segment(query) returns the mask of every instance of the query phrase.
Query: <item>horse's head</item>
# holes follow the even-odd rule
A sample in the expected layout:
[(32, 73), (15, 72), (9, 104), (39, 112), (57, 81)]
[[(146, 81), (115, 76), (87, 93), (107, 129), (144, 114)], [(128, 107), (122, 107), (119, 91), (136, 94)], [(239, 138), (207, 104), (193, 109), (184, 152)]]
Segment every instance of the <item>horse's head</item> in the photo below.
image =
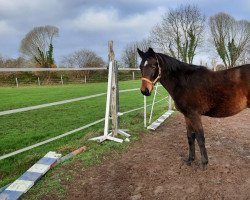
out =
[(156, 82), (160, 79), (161, 75), (161, 70), (159, 66), (159, 64), (156, 53), (154, 51), (152, 48), (149, 48), (147, 52), (145, 52), (145, 53), (138, 48), (137, 50), (142, 60), (140, 64), (140, 67), (142, 76), (142, 80), (141, 91), (143, 95), (148, 96), (150, 95)]

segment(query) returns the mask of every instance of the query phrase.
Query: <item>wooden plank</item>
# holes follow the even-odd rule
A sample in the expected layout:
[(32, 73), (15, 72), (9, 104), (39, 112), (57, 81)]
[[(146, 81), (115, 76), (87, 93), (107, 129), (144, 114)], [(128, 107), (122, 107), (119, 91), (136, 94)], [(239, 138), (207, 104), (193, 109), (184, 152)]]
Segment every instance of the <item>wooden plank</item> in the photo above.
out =
[(115, 55), (113, 49), (113, 41), (109, 41), (109, 58), (111, 63), (112, 61), (112, 73), (111, 94), (111, 108), (112, 126), (112, 136), (115, 137), (117, 136), (118, 132), (118, 125), (117, 108), (117, 68), (116, 70), (117, 65), (115, 63)]

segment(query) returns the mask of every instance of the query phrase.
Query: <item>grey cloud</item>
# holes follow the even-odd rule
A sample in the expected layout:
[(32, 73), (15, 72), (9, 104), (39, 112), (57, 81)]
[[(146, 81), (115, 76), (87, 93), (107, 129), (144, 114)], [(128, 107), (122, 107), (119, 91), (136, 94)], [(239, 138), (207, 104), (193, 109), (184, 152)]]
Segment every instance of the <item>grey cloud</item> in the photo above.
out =
[[(122, 0), (117, 1), (105, 0), (32, 0), (0, 0), (0, 54), (10, 57), (16, 57), (19, 55), (18, 50), (21, 39), (34, 27), (48, 24), (57, 26), (60, 30), (59, 37), (55, 42), (55, 53), (57, 63), (61, 57), (81, 48), (89, 48), (95, 51), (105, 59), (107, 58), (107, 43), (109, 39), (113, 39), (115, 47), (116, 54), (119, 58), (122, 51), (126, 44), (130, 42), (142, 39), (148, 35), (151, 28), (154, 24), (159, 23), (161, 15), (170, 8), (174, 8), (184, 2), (180, 0)], [(206, 15), (210, 16), (220, 11), (226, 12), (237, 18), (250, 19), (249, 15), (250, 5), (249, 1), (240, 0), (236, 1), (219, 0), (193, 0), (191, 3), (197, 4)]]

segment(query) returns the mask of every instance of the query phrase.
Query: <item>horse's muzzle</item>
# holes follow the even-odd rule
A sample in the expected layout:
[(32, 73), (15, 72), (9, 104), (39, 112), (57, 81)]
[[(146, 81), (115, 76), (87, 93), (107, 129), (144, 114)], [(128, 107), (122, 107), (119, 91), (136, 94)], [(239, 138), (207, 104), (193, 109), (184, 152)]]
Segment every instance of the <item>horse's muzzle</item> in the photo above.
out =
[(151, 94), (151, 92), (147, 89), (149, 88), (145, 88), (145, 90), (141, 90), (141, 93), (146, 96), (150, 96)]

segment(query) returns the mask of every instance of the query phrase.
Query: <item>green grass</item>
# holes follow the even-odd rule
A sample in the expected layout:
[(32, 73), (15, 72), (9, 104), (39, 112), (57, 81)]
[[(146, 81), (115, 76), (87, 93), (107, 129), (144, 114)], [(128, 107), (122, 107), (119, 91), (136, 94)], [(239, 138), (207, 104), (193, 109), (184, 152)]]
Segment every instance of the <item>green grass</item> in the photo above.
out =
[[(6, 154), (16, 150), (22, 148), (75, 129), (104, 117), (105, 111), (106, 96), (102, 96), (86, 100), (50, 107), (19, 113), (4, 116), (0, 116), (0, 122), (1, 126), (0, 133), (0, 155)], [(121, 149), (126, 148), (126, 145), (112, 142), (105, 142), (102, 144), (87, 141), (89, 138), (103, 134), (103, 130), (104, 122), (94, 126), (50, 143), (20, 154), (0, 161), (0, 187), (11, 182), (17, 178), (43, 156), (49, 151), (56, 151), (64, 155), (81, 146), (86, 145), (89, 147), (89, 151), (76, 158), (88, 165), (101, 161), (102, 155), (114, 149)], [(44, 103), (46, 103), (104, 92), (106, 92), (106, 83), (97, 83), (95, 84), (55, 86), (35, 87), (11, 88), (0, 88), (0, 94), (1, 110), (5, 110)], [(146, 131), (143, 127), (143, 110), (141, 110), (122, 116), (120, 120), (120, 127), (128, 129), (132, 136), (132, 140), (138, 139), (138, 132), (142, 130)], [(143, 97), (138, 90), (132, 92), (120, 93), (120, 111), (123, 112), (135, 108), (143, 106)], [(139, 88), (141, 81), (125, 81), (119, 83), (119, 89)], [(155, 107), (154, 120), (167, 110), (167, 103), (163, 101)], [(161, 99), (166, 96), (166, 91), (160, 86), (160, 94), (156, 100)], [(153, 94), (147, 98), (147, 104), (152, 102)], [(56, 184), (47, 183), (46, 184), (53, 185), (51, 189), (56, 188)]]
[[(49, 86), (26, 86), (18, 88), (14, 87), (0, 87), (0, 98), (1, 102), (0, 107), (0, 111), (8, 110), (13, 109), (30, 106), (36, 105), (69, 99), (85, 96), (106, 92), (107, 88), (107, 83), (90, 83), (88, 84), (80, 84)], [(139, 88), (141, 84), (137, 81), (121, 81), (119, 84), (120, 89)]]

